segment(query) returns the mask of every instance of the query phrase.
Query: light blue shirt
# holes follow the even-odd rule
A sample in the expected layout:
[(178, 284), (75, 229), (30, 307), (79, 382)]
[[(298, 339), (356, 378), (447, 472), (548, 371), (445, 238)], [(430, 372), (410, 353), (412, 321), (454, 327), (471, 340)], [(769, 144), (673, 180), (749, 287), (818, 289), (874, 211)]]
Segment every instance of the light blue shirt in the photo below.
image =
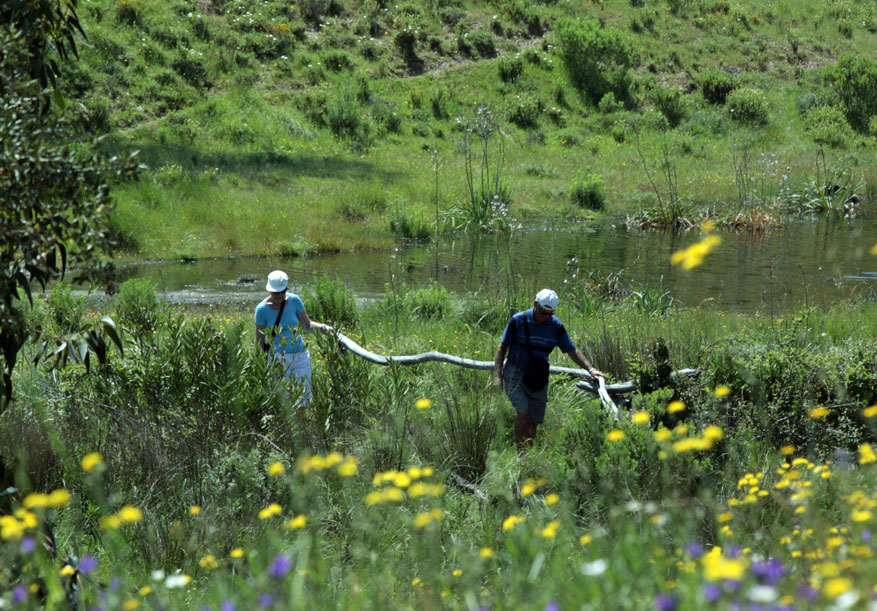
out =
[[(302, 300), (296, 294), (288, 294), (287, 302), (279, 323), (280, 331), (274, 336), (273, 347), (276, 352), (293, 353), (305, 352), (306, 347), (299, 331), (296, 327), (299, 325), (298, 315), (305, 310)], [(264, 331), (266, 342), (270, 342), (271, 330), (277, 319), (278, 310), (272, 310), (265, 298), (255, 309), (255, 324), (267, 327)]]
[[(507, 357), (507, 362), (521, 369), (528, 369), (531, 353), (533, 358), (541, 358), (547, 360), (550, 353), (555, 347), (559, 347), (563, 353), (568, 353), (576, 348), (569, 336), (563, 324), (557, 317), (553, 315), (540, 325), (535, 320), (533, 314), (533, 308), (516, 314), (509, 321), (501, 340), (501, 344), (510, 347)], [(530, 348), (528, 352), (525, 324), (529, 325)]]

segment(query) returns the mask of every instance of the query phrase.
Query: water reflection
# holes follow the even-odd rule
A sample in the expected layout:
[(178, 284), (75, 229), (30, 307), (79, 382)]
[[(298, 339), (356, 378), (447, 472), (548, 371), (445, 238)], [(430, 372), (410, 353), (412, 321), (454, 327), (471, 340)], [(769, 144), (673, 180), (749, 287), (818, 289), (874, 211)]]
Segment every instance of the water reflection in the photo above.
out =
[(266, 273), (279, 267), (290, 273), (294, 288), (309, 284), (313, 273), (326, 273), (347, 283), (358, 296), (368, 298), (384, 295), (386, 285), (391, 281), (413, 287), (436, 281), (455, 293), (503, 294), (507, 287), (529, 291), (546, 286), (555, 287), (561, 292), (572, 283), (583, 283), (589, 274), (600, 276), (620, 272), (624, 284), (635, 290), (650, 288), (668, 292), (687, 306), (715, 307), (732, 311), (783, 310), (809, 304), (827, 304), (855, 293), (870, 295), (877, 289), (877, 258), (868, 252), (877, 241), (877, 220), (869, 218), (849, 219), (819, 219), (789, 220), (783, 229), (760, 234), (720, 232), (724, 242), (698, 267), (687, 272), (669, 263), (670, 255), (702, 238), (698, 231), (683, 233), (628, 230), (614, 225), (585, 230), (575, 225), (556, 224), (505, 235), (448, 236), (435, 243), (404, 245), (393, 251), (365, 251), (298, 258), (251, 258), (137, 265), (125, 269), (125, 276), (150, 277), (170, 301), (250, 301), (261, 298)]

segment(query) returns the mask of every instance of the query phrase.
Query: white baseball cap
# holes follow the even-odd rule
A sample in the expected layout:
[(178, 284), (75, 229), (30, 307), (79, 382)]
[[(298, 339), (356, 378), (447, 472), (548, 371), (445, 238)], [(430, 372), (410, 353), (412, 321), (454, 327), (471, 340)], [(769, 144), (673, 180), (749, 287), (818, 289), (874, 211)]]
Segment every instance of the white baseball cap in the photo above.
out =
[(553, 312), (556, 308), (559, 300), (559, 298), (556, 292), (550, 289), (542, 289), (536, 294), (535, 300), (541, 307), (547, 311)]
[(284, 272), (280, 270), (274, 270), (268, 276), (268, 280), (266, 286), (266, 290), (270, 292), (281, 292), (286, 290), (288, 286), (288, 275)]

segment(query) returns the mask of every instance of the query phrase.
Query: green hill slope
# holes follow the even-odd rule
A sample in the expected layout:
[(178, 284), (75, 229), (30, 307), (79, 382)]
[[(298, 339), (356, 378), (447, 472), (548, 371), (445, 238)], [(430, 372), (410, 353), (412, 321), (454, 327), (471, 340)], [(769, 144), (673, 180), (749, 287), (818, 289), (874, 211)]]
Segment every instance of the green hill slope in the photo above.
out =
[[(588, 217), (594, 208), (643, 216), (697, 217), (707, 205), (730, 210), (824, 197), (825, 171), (849, 193), (865, 196), (875, 181), (876, 108), (865, 93), (877, 78), (877, 7), (872, 2), (839, 0), (821, 3), (697, 0), (527, 3), (521, 0), (402, 2), (230, 0), (88, 0), (79, 9), (90, 41), (77, 65), (66, 68), (68, 94), (81, 129), (108, 133), (111, 148), (138, 148), (149, 169), (138, 183), (119, 188), (117, 225), (136, 257), (174, 258), (387, 246), (395, 236), (426, 237), (438, 229), (512, 224), (538, 215)], [(485, 166), (480, 164), (483, 140), (473, 137), (470, 148), (476, 194), (467, 190), (464, 138), (480, 107), (488, 108), (493, 124)], [(500, 201), (481, 202), (479, 185), (484, 166), (498, 179)], [(498, 166), (498, 145), (503, 141), (506, 161)]]

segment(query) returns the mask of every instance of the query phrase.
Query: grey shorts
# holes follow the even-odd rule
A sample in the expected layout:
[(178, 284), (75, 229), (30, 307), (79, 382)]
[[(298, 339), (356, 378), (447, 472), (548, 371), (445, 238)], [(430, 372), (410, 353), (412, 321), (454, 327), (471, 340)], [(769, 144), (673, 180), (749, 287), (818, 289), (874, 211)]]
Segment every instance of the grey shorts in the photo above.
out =
[(503, 368), (503, 384), (507, 395), (515, 410), (519, 412), (530, 409), (528, 421), (533, 424), (542, 424), (545, 416), (548, 392), (548, 383), (541, 390), (533, 391), (528, 388), (520, 381), (524, 371), (513, 365), (506, 363)]

